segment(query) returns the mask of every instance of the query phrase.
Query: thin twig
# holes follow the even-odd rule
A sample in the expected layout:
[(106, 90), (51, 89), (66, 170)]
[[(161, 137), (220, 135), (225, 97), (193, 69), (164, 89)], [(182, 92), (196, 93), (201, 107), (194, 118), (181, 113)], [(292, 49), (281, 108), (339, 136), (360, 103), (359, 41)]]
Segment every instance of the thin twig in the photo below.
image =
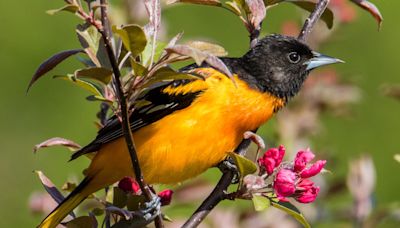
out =
[(329, 0), (319, 0), (314, 10), (309, 16), (306, 20), (300, 33), (298, 37), (298, 39), (304, 42), (305, 42), (309, 34), (315, 26), (315, 25), (320, 18), (327, 7), (328, 3), (329, 5)]
[[(144, 182), (142, 171), (141, 171), (136, 151), (130, 126), (129, 119), (128, 106), (121, 81), (121, 75), (115, 55), (112, 47), (109, 28), (108, 24), (107, 9), (107, 0), (100, 0), (101, 8), (101, 19), (102, 29), (98, 31), (101, 33), (110, 63), (113, 70), (113, 82), (115, 86), (116, 92), (117, 97), (120, 105), (120, 115), (122, 119), (121, 123), (125, 138), (126, 142), (129, 152), (133, 168), (136, 179), (147, 201), (150, 201), (154, 198), (148, 186)], [(162, 227), (162, 221), (160, 216), (158, 216), (155, 221), (156, 227)]]

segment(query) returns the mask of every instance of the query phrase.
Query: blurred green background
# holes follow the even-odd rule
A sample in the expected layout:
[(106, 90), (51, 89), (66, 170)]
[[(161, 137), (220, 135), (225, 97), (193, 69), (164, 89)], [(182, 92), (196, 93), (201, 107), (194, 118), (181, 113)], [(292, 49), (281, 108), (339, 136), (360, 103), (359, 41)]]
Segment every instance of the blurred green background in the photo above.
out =
[[(43, 189), (32, 170), (43, 170), (59, 187), (67, 177), (76, 176), (81, 177), (80, 172), (87, 162), (84, 158), (67, 164), (70, 154), (66, 149), (58, 148), (44, 149), (34, 156), (32, 149), (34, 145), (46, 139), (57, 136), (71, 139), (83, 145), (91, 140), (95, 135), (96, 129), (93, 123), (99, 105), (85, 100), (86, 92), (60, 80), (52, 80), (50, 76), (42, 79), (33, 87), (28, 95), (25, 94), (28, 83), (35, 70), (42, 61), (58, 51), (79, 47), (73, 27), (80, 21), (65, 13), (52, 17), (44, 13), (47, 9), (57, 8), (62, 5), (62, 1), (13, 1), (0, 1), (2, 31), (0, 37), (0, 66), (2, 77), (0, 102), (2, 109), (0, 113), (1, 143), (0, 175), (3, 194), (0, 195), (0, 227), (33, 227), (39, 222), (41, 216), (32, 216), (27, 207), (28, 198), (33, 191)], [(394, 153), (400, 153), (399, 129), (400, 103), (394, 99), (383, 96), (380, 89), (383, 83), (400, 83), (399, 57), (400, 49), (400, 27), (398, 26), (400, 1), (375, 1), (385, 19), (382, 29), (378, 33), (376, 23), (369, 14), (358, 9), (358, 19), (353, 23), (341, 27), (336, 33), (329, 45), (325, 45), (321, 52), (343, 59), (347, 63), (336, 67), (341, 75), (362, 89), (362, 101), (351, 109), (354, 115), (349, 118), (338, 118), (328, 115), (324, 116), (324, 132), (315, 138), (314, 151), (318, 152), (318, 148), (328, 148), (338, 154), (332, 171), (334, 176), (344, 176), (347, 170), (348, 159), (367, 152), (373, 155), (377, 171), (376, 201), (378, 205), (399, 200), (400, 180), (398, 174), (400, 166), (393, 158)], [(185, 32), (184, 39), (207, 38), (224, 46), (232, 56), (238, 56), (246, 51), (248, 44), (247, 32), (235, 16), (220, 9), (201, 6), (180, 5), (166, 9), (163, 15), (167, 23), (168, 38), (181, 31)], [(291, 5), (284, 4), (270, 11), (264, 24), (264, 32), (279, 32), (281, 23), (287, 19), (300, 20), (298, 10)], [(54, 74), (70, 72), (80, 65), (72, 58), (55, 69)]]

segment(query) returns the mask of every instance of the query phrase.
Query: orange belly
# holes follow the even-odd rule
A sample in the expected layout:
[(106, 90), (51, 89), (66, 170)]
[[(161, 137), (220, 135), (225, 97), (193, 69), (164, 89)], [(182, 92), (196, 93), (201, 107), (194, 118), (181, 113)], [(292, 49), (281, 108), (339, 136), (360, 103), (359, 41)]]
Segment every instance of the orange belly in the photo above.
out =
[[(213, 72), (212, 76), (198, 83), (206, 83), (207, 88), (189, 107), (175, 112), (154, 123), (142, 128), (133, 134), (144, 178), (147, 183), (159, 183), (168, 184), (177, 183), (196, 176), (223, 160), (228, 152), (233, 151), (243, 138), (243, 133), (258, 127), (272, 116), (275, 109), (284, 105), (283, 101), (268, 94), (251, 89), (242, 81), (235, 77), (236, 86), (224, 75)], [(98, 169), (101, 165), (94, 165), (97, 163), (102, 165), (101, 169), (113, 176), (112, 180), (117, 180), (125, 176), (133, 175), (130, 161), (124, 138), (120, 138), (102, 147), (95, 157), (89, 169)]]

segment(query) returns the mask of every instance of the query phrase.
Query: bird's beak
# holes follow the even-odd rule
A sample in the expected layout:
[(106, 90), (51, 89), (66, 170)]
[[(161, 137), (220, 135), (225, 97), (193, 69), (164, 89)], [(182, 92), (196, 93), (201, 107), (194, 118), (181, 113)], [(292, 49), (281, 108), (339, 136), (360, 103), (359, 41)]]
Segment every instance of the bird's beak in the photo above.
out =
[(303, 64), (307, 66), (306, 70), (311, 70), (316, 68), (322, 66), (330, 64), (339, 63), (343, 63), (345, 62), (339, 59), (324, 55), (313, 51), (313, 58), (312, 58)]

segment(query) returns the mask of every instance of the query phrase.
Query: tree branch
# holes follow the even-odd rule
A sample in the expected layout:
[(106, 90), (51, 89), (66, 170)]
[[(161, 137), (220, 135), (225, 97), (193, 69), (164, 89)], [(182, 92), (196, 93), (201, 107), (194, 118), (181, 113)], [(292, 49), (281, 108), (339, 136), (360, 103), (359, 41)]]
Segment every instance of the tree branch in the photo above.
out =
[[(225, 199), (227, 189), (231, 183), (235, 175), (234, 171), (230, 170), (226, 170), (223, 174), (218, 183), (211, 193), (209, 195), (203, 202), (199, 207), (186, 222), (182, 227), (187, 228), (197, 227), (205, 218), (211, 211), (215, 206)], [(241, 155), (245, 154), (251, 142), (251, 139), (244, 139), (235, 150), (237, 154)]]
[[(187, 228), (191, 228), (196, 227), (202, 222), (215, 206), (219, 204), (222, 200), (226, 199), (227, 195), (226, 192), (234, 177), (235, 173), (231, 170), (226, 170), (223, 174), (218, 183), (211, 193), (202, 203), (199, 207), (186, 222), (182, 227)], [(298, 39), (305, 42), (307, 37), (312, 30), (316, 23), (322, 15), (326, 8), (330, 0), (319, 0), (314, 11), (310, 15), (306, 20), (300, 33)], [(235, 150), (237, 154), (244, 155), (247, 149), (251, 142), (251, 139), (244, 139)], [(259, 30), (258, 33), (250, 34), (250, 45), (254, 47), (254, 40), (258, 38)]]
[[(151, 201), (153, 199), (153, 195), (150, 189), (144, 182), (143, 176), (138, 159), (133, 139), (132, 132), (130, 127), (129, 118), (128, 106), (121, 81), (121, 75), (113, 48), (112, 47), (107, 14), (107, 0), (100, 0), (101, 8), (101, 19), (102, 29), (99, 30), (102, 36), (107, 53), (113, 72), (113, 83), (115, 87), (117, 97), (120, 105), (120, 109), (121, 123), (126, 142), (130, 156), (136, 180), (138, 183), (147, 201)], [(161, 216), (156, 216), (155, 223), (156, 227), (163, 227), (162, 222)]]
[(309, 16), (306, 20), (300, 33), (298, 37), (298, 39), (304, 42), (305, 42), (309, 34), (312, 30), (317, 22), (320, 18), (327, 7), (328, 3), (329, 5), (329, 0), (319, 0), (314, 10)]

